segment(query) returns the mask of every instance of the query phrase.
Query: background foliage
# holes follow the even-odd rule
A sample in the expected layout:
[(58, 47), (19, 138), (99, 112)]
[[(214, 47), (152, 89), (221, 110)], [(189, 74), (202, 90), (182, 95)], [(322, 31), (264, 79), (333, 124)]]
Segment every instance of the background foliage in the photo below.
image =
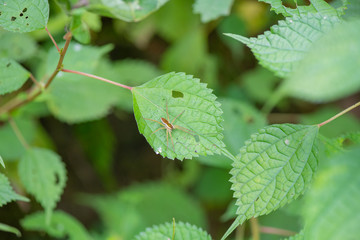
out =
[[(358, 0), (296, 0), (43, 0), (0, 0), (0, 239), (45, 239), (221, 239), (330, 239), (354, 239), (359, 236), (360, 206), (359, 150), (360, 136), (359, 110), (355, 110), (324, 126), (317, 125), (359, 101), (360, 77), (360, 5)], [(102, 77), (113, 81), (113, 85), (79, 74), (73, 74), (71, 70)], [(164, 127), (162, 117), (175, 126), (170, 135)], [(60, 49), (55, 47), (47, 32), (51, 33)], [(66, 32), (71, 32), (73, 36), (71, 43)], [(129, 87), (122, 88), (115, 85), (124, 84)]]

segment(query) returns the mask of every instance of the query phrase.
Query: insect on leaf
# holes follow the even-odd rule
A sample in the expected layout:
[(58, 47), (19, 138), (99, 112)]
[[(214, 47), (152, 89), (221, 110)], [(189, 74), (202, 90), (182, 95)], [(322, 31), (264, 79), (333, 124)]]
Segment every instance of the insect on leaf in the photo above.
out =
[[(223, 139), (221, 122), (223, 121), (221, 114), (220, 104), (215, 100), (216, 96), (212, 94), (212, 90), (207, 88), (205, 84), (199, 82), (199, 80), (183, 73), (168, 73), (152, 80), (138, 87), (133, 88), (134, 112), (140, 133), (142, 133), (153, 148), (155, 152), (171, 159), (190, 159), (195, 156), (225, 152), (225, 146), (222, 140)], [(170, 131), (165, 129), (165, 124), (162, 118), (175, 128)]]

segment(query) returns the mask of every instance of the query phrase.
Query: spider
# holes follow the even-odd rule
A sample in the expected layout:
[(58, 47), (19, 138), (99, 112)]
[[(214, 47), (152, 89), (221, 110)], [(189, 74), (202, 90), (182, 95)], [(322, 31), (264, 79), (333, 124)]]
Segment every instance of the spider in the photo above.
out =
[(178, 129), (191, 135), (194, 136), (189, 129), (176, 125), (174, 125), (175, 120), (181, 116), (184, 112), (186, 110), (184, 110), (171, 121), (170, 120), (168, 112), (168, 106), (166, 102), (166, 109), (167, 119), (161, 117), (161, 122), (156, 120), (144, 118), (146, 120), (153, 121), (163, 126), (159, 128), (154, 131), (153, 131), (151, 135), (158, 131), (162, 129), (164, 129), (166, 130), (166, 134), (167, 146), (168, 148), (169, 143), (168, 139), (170, 135), (170, 137), (174, 152), (175, 152), (175, 149), (173, 140), (172, 136), (172, 132), (174, 129)]

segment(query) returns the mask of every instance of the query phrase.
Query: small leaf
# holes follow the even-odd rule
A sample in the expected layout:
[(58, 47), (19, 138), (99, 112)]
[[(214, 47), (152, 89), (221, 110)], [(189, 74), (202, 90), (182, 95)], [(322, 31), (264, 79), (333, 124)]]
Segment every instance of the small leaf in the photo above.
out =
[(358, 239), (360, 232), (359, 224), (360, 216), (360, 206), (359, 202), (360, 196), (360, 177), (359, 173), (360, 169), (360, 148), (355, 148), (350, 151), (342, 153), (328, 160), (325, 165), (318, 174), (309, 193), (306, 195), (303, 216), (305, 220), (305, 239), (328, 240), (349, 240)]
[(0, 95), (11, 92), (15, 91), (22, 87), (22, 86), (30, 76), (30, 73), (19, 64), (15, 61), (10, 59), (4, 58), (0, 58)]
[[(331, 16), (337, 16), (343, 13), (343, 10), (344, 6), (343, 6), (338, 9), (334, 9), (333, 7), (323, 0), (311, 0), (310, 4), (306, 6), (297, 6), (296, 9), (289, 8), (284, 6), (283, 4), (283, 0), (259, 0), (260, 2), (264, 2), (270, 4), (271, 6), (271, 10), (275, 11), (277, 14), (281, 14), (286, 17), (291, 16), (300, 16), (309, 13), (320, 13), (324, 15)], [(347, 1), (348, 0), (342, 0), (343, 3)]]
[(90, 4), (87, 10), (106, 16), (120, 19), (129, 22), (136, 22), (142, 20), (150, 14), (158, 9), (169, 0), (119, 0), (115, 1), (111, 0), (101, 0), (101, 3)]
[(15, 32), (30, 32), (36, 30), (45, 28), (49, 17), (49, 5), (47, 0), (0, 0), (0, 26), (7, 30)]
[[(173, 223), (167, 223), (149, 228), (137, 235), (134, 239), (137, 240), (167, 240), (171, 239), (178, 240), (210, 240), (212, 239), (210, 235), (202, 229), (188, 223), (179, 222), (175, 224), (175, 229)], [(175, 230), (175, 238), (172, 237)]]
[(237, 211), (238, 217), (233, 226), (241, 224), (247, 219), (267, 214), (277, 209), (294, 200), (304, 192), (311, 182), (313, 175), (317, 168), (318, 162), (317, 156), (318, 154), (316, 137), (318, 133), (318, 126), (286, 124), (278, 124), (266, 127), (260, 130), (258, 134), (253, 134), (251, 138), (241, 150), (237, 160), (233, 164), (233, 168), (230, 173), (233, 175), (231, 179), (234, 196), (237, 200), (236, 204), (238, 207)]
[[(219, 103), (215, 101), (216, 96), (212, 94), (212, 90), (207, 88), (205, 84), (200, 83), (199, 79), (195, 79), (182, 73), (168, 73), (152, 80), (141, 86), (133, 88), (134, 112), (140, 133), (142, 133), (155, 151), (163, 156), (172, 159), (176, 158), (180, 160), (185, 158), (190, 159), (199, 155), (211, 154), (224, 152), (225, 145), (222, 141), (223, 136), (221, 123), (223, 120), (221, 116), (222, 112)], [(164, 126), (160, 125), (161, 117), (175, 125), (177, 125), (170, 135), (166, 134), (166, 129), (158, 129)]]
[(9, 232), (14, 234), (18, 237), (21, 237), (21, 232), (17, 229), (11, 226), (1, 223), (0, 224), (0, 231)]
[(30, 148), (22, 158), (19, 163), (18, 169), (20, 178), (27, 192), (35, 196), (38, 202), (44, 207), (47, 220), (49, 223), (52, 212), (60, 198), (66, 183), (66, 170), (59, 156), (55, 153), (46, 149)]
[(360, 83), (359, 79), (360, 73), (360, 44), (360, 32), (359, 30), (360, 20), (356, 20), (339, 25), (329, 32), (316, 42), (314, 43), (309, 52), (302, 61), (288, 80), (284, 83), (283, 90), (288, 95), (314, 102), (327, 102), (337, 100), (355, 93), (360, 90)]
[(15, 193), (10, 184), (7, 177), (1, 173), (0, 174), (0, 207), (8, 203), (9, 202), (17, 200), (24, 201), (29, 201), (28, 199)]
[(284, 21), (279, 21), (278, 25), (272, 26), (270, 31), (266, 31), (263, 35), (261, 35), (256, 38), (247, 38), (234, 34), (225, 34), (245, 44), (251, 49), (255, 56), (259, 61), (261, 65), (273, 71), (277, 75), (281, 77), (287, 77), (292, 71), (296, 69), (299, 63), (309, 51), (310, 48), (315, 40), (319, 39), (324, 33), (332, 29), (336, 23), (340, 22), (340, 18), (336, 17), (325, 16), (318, 14), (308, 14), (300, 17), (296, 16), (288, 18)]
[(194, 6), (194, 13), (198, 13), (201, 15), (201, 19), (204, 23), (215, 19), (221, 16), (225, 16), (229, 14), (230, 12), (231, 7), (233, 3), (233, 0), (195, 0)]
[(38, 212), (27, 216), (21, 220), (21, 224), (24, 229), (31, 231), (42, 231), (46, 232), (50, 236), (56, 238), (60, 238), (64, 239), (65, 238), (71, 240), (91, 240), (92, 238), (86, 230), (84, 226), (76, 219), (70, 215), (64, 212), (60, 211), (54, 211), (50, 224), (46, 224), (46, 215), (42, 212)]

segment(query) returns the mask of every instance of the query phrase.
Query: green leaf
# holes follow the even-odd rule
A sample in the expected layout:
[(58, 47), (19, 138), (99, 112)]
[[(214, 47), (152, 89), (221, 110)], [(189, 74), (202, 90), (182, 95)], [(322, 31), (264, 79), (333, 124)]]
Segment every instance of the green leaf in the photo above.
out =
[(300, 17), (296, 16), (279, 21), (278, 25), (272, 26), (270, 31), (266, 31), (263, 35), (261, 35), (256, 38), (245, 38), (245, 37), (233, 34), (225, 34), (245, 44), (250, 48), (261, 65), (273, 71), (277, 75), (281, 77), (285, 77), (298, 67), (299, 63), (309, 51), (310, 48), (315, 40), (319, 39), (324, 33), (332, 29), (336, 23), (340, 22), (339, 18), (335, 16), (331, 17), (318, 14), (308, 14)]
[(164, 223), (170, 219), (174, 218), (180, 221), (186, 221), (201, 227), (206, 227), (206, 221), (204, 212), (200, 205), (184, 191), (178, 188), (165, 183), (148, 183), (131, 186), (121, 192), (111, 195), (95, 196), (91, 195), (85, 197), (85, 203), (95, 208), (107, 229), (112, 232), (113, 238), (120, 239), (130, 239), (147, 227), (153, 225)]
[[(289, 8), (284, 6), (282, 2), (282, 0), (259, 0), (260, 2), (264, 2), (270, 4), (271, 4), (271, 10), (275, 11), (278, 14), (282, 14), (282, 15), (287, 17), (292, 16), (300, 16), (309, 13), (320, 13), (324, 15), (331, 16), (337, 16), (341, 14), (343, 10), (343, 6), (338, 9), (334, 9), (333, 7), (323, 0), (311, 0), (311, 1), (310, 5), (304, 6), (299, 6), (298, 5), (296, 9)], [(341, 0), (344, 2), (347, 0)]]
[[(180, 160), (185, 158), (190, 159), (197, 156), (225, 152), (224, 147), (221, 122), (223, 121), (221, 116), (222, 112), (220, 105), (216, 100), (216, 96), (212, 94), (210, 89), (206, 88), (206, 85), (201, 83), (196, 79), (183, 73), (168, 73), (152, 80), (141, 86), (133, 88), (134, 112), (138, 127), (141, 134), (143, 134), (156, 153), (160, 153), (164, 157), (172, 159), (176, 158)], [(157, 130), (163, 125), (159, 125), (162, 117), (177, 126), (167, 138), (166, 129)]]
[(233, 226), (241, 224), (247, 219), (267, 214), (281, 207), (299, 197), (308, 187), (317, 168), (318, 162), (317, 156), (318, 154), (316, 137), (318, 133), (318, 126), (286, 124), (276, 124), (263, 128), (257, 133), (252, 135), (250, 139), (241, 150), (237, 160), (233, 164), (233, 168), (230, 173), (233, 175), (231, 179), (234, 196), (237, 200), (236, 204), (238, 207), (237, 211), (238, 217)]
[(111, 0), (91, 0), (92, 4), (89, 5), (88, 10), (102, 15), (119, 19), (129, 22), (136, 22), (142, 20), (153, 12), (157, 10), (169, 0), (119, 0), (115, 1)]
[(27, 192), (33, 195), (40, 204), (44, 207), (47, 220), (49, 223), (52, 212), (60, 198), (66, 183), (66, 169), (59, 156), (55, 153), (46, 149), (30, 148), (22, 158), (19, 163), (18, 169), (20, 178)]
[[(107, 114), (111, 106), (117, 102), (117, 94), (120, 88), (110, 84), (102, 82), (98, 80), (76, 74), (60, 72), (50, 86), (46, 94), (46, 101), (51, 112), (59, 119), (71, 123), (77, 123), (101, 118)], [(71, 44), (69, 48), (63, 64), (65, 68), (88, 73), (93, 74), (102, 56), (113, 48), (108, 45), (101, 47), (84, 46), (79, 44)], [(47, 70), (49, 68), (49, 72), (56, 68), (58, 57), (58, 53), (54, 47), (49, 53)]]
[(15, 193), (11, 186), (7, 177), (1, 173), (0, 174), (0, 207), (8, 203), (9, 202), (17, 200), (24, 201), (29, 201), (28, 199), (22, 196)]
[(359, 74), (360, 76), (360, 56), (360, 32), (359, 30), (360, 20), (350, 22), (344, 23), (336, 27), (330, 32), (326, 34), (313, 45), (309, 52), (290, 77), (284, 84), (283, 89), (288, 95), (314, 102), (324, 102), (333, 101), (350, 95), (359, 91), (360, 87)]
[(15, 91), (22, 87), (22, 86), (30, 76), (30, 73), (19, 64), (15, 61), (10, 59), (4, 58), (0, 58), (0, 95)]
[(21, 232), (17, 229), (11, 226), (1, 223), (0, 224), (0, 231), (9, 232), (14, 234), (18, 237), (21, 237)]
[(195, 0), (194, 6), (194, 13), (197, 13), (201, 15), (201, 19), (203, 23), (208, 22), (217, 18), (221, 16), (225, 16), (229, 14), (230, 12), (231, 7), (233, 3), (233, 0)]
[[(23, 156), (25, 149), (17, 137), (14, 131), (9, 123), (7, 123), (0, 127), (0, 153), (3, 158), (7, 161), (16, 160)], [(19, 118), (14, 118), (14, 121), (21, 132), (27, 143), (32, 143), (35, 137), (36, 133), (36, 129), (37, 127), (34, 121), (23, 117)]]
[(49, 5), (47, 0), (0, 0), (0, 26), (7, 30), (15, 32), (30, 32), (36, 30), (45, 28), (49, 17)]
[(346, 9), (344, 18), (349, 19), (353, 18), (357, 18), (360, 17), (360, 1), (356, 0), (347, 0), (349, 4), (347, 5), (347, 9)]
[(83, 44), (89, 44), (91, 39), (90, 31), (87, 25), (82, 20), (82, 15), (80, 14), (74, 14), (72, 18), (71, 25), (71, 27), (70, 28), (73, 35), (76, 40)]
[(360, 148), (357, 148), (334, 157), (327, 161), (326, 165), (318, 174), (309, 193), (306, 196), (305, 207), (303, 212), (303, 216), (305, 220), (305, 239), (330, 240), (338, 240), (336, 239), (348, 240), (357, 239), (360, 234), (359, 222), (360, 220), (360, 205), (358, 200), (360, 199), (360, 177), (359, 173), (360, 169)]
[(34, 55), (37, 49), (37, 47), (36, 43), (33, 38), (26, 34), (16, 33), (5, 31), (0, 30), (0, 37), (1, 41), (0, 50), (0, 58), (8, 58), (13, 59), (17, 61), (23, 61), (28, 59)]
[[(202, 229), (188, 223), (178, 222), (174, 227), (173, 223), (167, 223), (149, 228), (137, 235), (134, 239), (139, 240), (167, 240), (171, 239), (178, 240), (210, 240), (212, 239), (210, 235)], [(176, 236), (173, 239), (173, 233)]]
[(84, 226), (76, 219), (70, 215), (62, 211), (54, 211), (53, 215), (49, 224), (46, 223), (46, 214), (42, 212), (38, 212), (27, 216), (21, 220), (21, 224), (24, 229), (31, 231), (42, 231), (46, 232), (50, 236), (56, 238), (60, 238), (64, 239), (65, 238), (71, 240), (91, 240), (92, 238), (86, 230)]

